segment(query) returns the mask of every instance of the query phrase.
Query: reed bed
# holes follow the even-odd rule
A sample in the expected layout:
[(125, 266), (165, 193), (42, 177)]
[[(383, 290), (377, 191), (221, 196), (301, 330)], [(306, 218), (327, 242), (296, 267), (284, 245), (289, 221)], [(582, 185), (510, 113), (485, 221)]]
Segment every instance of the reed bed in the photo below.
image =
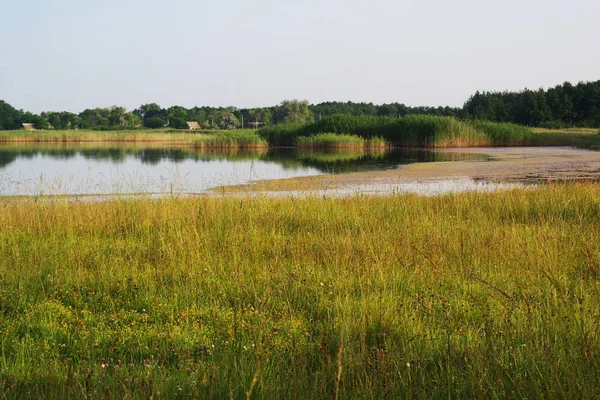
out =
[(272, 146), (320, 146), (327, 145), (347, 147), (360, 146), (359, 139), (365, 139), (372, 148), (390, 145), (408, 147), (466, 147), (489, 146), (575, 146), (587, 148), (600, 148), (600, 134), (597, 130), (583, 129), (565, 129), (561, 130), (535, 129), (508, 123), (498, 123), (486, 121), (465, 121), (450, 117), (419, 115), (409, 115), (402, 118), (342, 115), (333, 115), (310, 124), (282, 124), (264, 127), (258, 130), (216, 131), (205, 131), (190, 133), (174, 130), (88, 131), (0, 131), (0, 143), (21, 142), (52, 143), (89, 142), (155, 142), (182, 145), (194, 145), (201, 148), (253, 148)]
[(268, 147), (268, 143), (260, 137), (257, 134), (255, 130), (241, 130), (237, 131), (223, 131), (216, 134), (199, 136), (195, 141), (194, 146), (198, 148), (222, 148), (226, 149), (237, 148), (263, 148)]
[(286, 124), (264, 127), (259, 130), (259, 135), (272, 144), (283, 145), (291, 145), (308, 137), (325, 133), (332, 133), (342, 135), (353, 135), (367, 139), (378, 137), (396, 146), (417, 147), (466, 147), (489, 146), (557, 146), (570, 145), (584, 147), (594, 147), (600, 143), (600, 134), (592, 134), (588, 131), (574, 130), (555, 131), (551, 130), (538, 130), (534, 132), (530, 128), (508, 123), (498, 123), (486, 121), (465, 121), (450, 117), (419, 115), (409, 115), (402, 118), (338, 115), (323, 118), (316, 122), (304, 125)]
[(438, 197), (400, 196), (333, 199), (206, 198), (118, 200), (96, 203), (89, 202), (1, 200), (0, 215), (0, 397), (5, 398), (447, 398), (596, 398), (600, 392), (600, 230), (600, 186), (591, 184), (571, 184), (493, 193), (466, 193)]
[(76, 130), (64, 131), (47, 130), (33, 131), (17, 130), (19, 131), (0, 131), (0, 143), (21, 142), (46, 143), (96, 142), (158, 142), (169, 143), (192, 144), (196, 135), (174, 130), (129, 130), (107, 131)]
[(98, 142), (125, 143), (156, 143), (178, 145), (190, 145), (204, 149), (208, 148), (223, 149), (267, 147), (267, 143), (257, 135), (256, 130), (208, 131), (184, 133), (176, 130), (162, 130), (102, 131), (8, 131), (0, 132), (0, 143), (78, 143), (94, 143)]

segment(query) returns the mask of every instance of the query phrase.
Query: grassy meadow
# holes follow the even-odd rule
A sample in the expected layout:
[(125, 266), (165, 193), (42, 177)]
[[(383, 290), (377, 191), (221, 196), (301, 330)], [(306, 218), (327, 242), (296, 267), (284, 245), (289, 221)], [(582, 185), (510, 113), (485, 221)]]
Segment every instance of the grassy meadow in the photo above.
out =
[(466, 193), (434, 197), (404, 196), (336, 198), (169, 198), (89, 202), (0, 200), (0, 398), (343, 398), (598, 398), (600, 391), (600, 229), (600, 186), (592, 184), (570, 184), (492, 193)]

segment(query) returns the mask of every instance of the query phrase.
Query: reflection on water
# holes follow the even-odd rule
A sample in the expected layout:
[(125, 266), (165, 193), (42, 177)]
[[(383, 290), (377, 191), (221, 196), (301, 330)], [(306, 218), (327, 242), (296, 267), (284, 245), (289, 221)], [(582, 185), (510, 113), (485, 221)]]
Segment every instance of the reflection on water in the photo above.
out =
[(135, 193), (184, 193), (199, 192), (222, 185), (241, 184), (260, 179), (274, 179), (325, 174), (392, 169), (399, 165), (418, 162), (465, 160), (485, 160), (485, 156), (438, 152), (409, 149), (377, 150), (324, 151), (289, 149), (268, 149), (223, 151), (197, 150), (189, 148), (153, 146), (146, 144), (88, 144), (6, 144), (0, 145), (0, 195), (82, 194)]

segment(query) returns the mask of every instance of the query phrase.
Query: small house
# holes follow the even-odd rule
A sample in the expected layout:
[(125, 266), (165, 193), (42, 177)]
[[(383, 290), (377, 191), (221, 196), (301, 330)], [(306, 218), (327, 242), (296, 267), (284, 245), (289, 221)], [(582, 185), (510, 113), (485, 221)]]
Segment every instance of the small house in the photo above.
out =
[(22, 125), (25, 130), (31, 131), (38, 130), (34, 127), (36, 126), (32, 123), (23, 123)]
[(199, 123), (195, 121), (190, 121), (192, 122), (186, 122), (187, 130), (196, 130), (200, 129), (200, 127)]

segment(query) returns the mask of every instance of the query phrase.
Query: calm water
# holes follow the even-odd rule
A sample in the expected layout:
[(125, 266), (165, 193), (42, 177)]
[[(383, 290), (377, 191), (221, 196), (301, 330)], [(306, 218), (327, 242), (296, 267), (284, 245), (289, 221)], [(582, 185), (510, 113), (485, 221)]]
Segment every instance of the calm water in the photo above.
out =
[(162, 147), (150, 147), (146, 145), (82, 144), (34, 145), (0, 145), (0, 196), (25, 195), (168, 193), (196, 193), (224, 185), (243, 184), (256, 180), (285, 178), (326, 174), (393, 169), (402, 164), (420, 162), (462, 160), (485, 160), (482, 156), (411, 150), (399, 150), (375, 152), (353, 151), (340, 152), (302, 151), (291, 149), (275, 149), (252, 151), (219, 152), (215, 151), (198, 151), (186, 148)]

